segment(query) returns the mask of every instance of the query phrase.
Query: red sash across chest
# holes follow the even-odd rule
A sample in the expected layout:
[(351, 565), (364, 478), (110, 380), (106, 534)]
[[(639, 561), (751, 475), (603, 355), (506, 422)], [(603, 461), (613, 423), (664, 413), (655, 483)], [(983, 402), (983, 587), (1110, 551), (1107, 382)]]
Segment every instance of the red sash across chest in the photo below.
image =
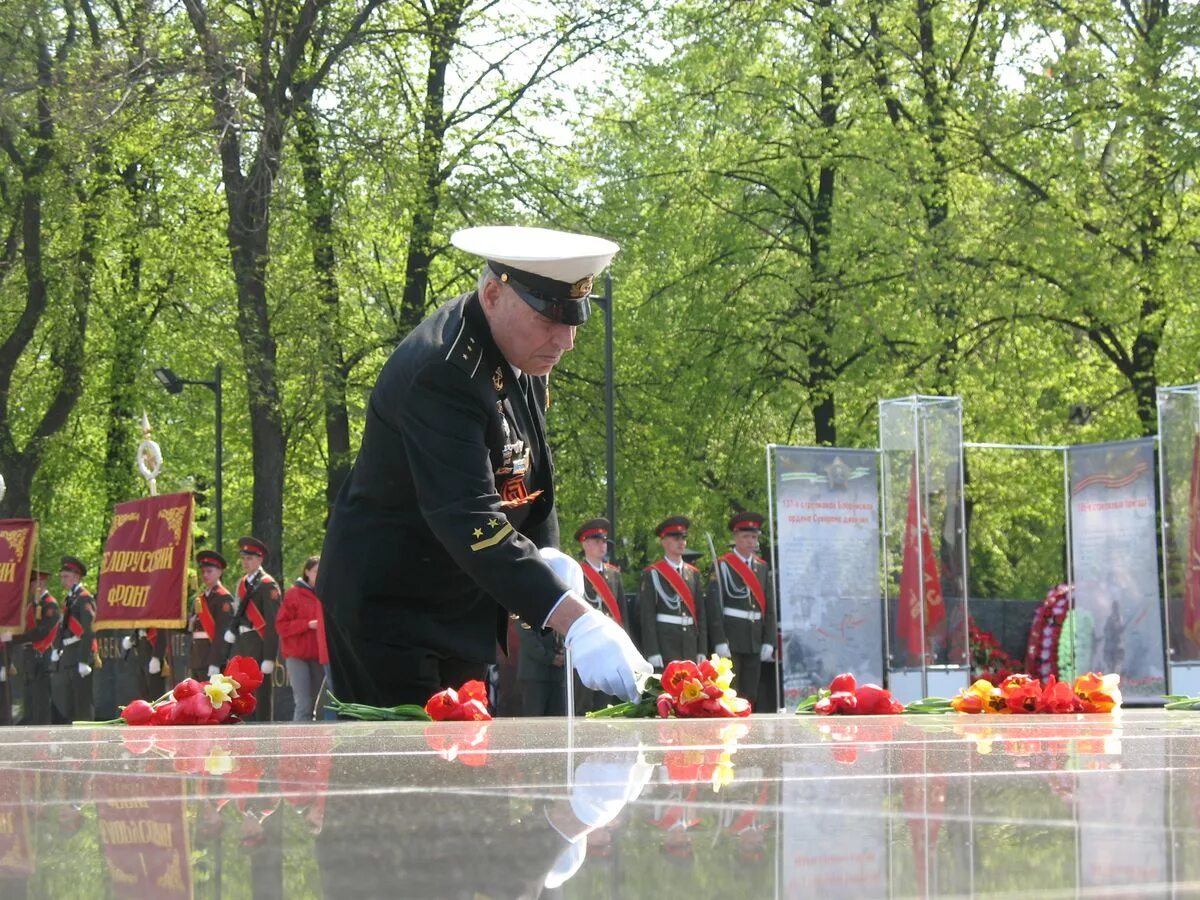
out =
[(623, 627), (623, 623), (618, 602), (609, 585), (601, 573), (597, 572), (591, 564), (585, 562), (582, 566), (585, 576), (598, 595), (603, 601), (609, 611), (610, 616), (619, 625)]
[(696, 607), (694, 598), (690, 589), (679, 573), (664, 559), (660, 559), (650, 566), (666, 579), (686, 606), (692, 618), (696, 619)]
[(238, 593), (239, 601), (244, 605), (246, 617), (259, 636), (265, 638), (266, 621), (256, 601), (247, 597), (246, 580), (244, 576), (238, 583)]
[(766, 609), (766, 600), (764, 590), (759, 580), (751, 568), (744, 563), (736, 554), (729, 553), (720, 558), (742, 579), (759, 606), (761, 611), (765, 613)]

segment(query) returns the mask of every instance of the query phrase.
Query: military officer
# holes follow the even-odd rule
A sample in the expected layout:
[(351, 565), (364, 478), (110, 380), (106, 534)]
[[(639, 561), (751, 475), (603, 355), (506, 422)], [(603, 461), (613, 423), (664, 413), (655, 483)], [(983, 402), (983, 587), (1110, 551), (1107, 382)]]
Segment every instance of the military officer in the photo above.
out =
[(709, 639), (715, 653), (732, 659), (734, 675), (733, 688), (757, 709), (762, 662), (770, 661), (774, 656), (777, 625), (770, 571), (765, 560), (756, 554), (764, 516), (754, 512), (742, 512), (731, 516), (728, 525), (734, 541), (733, 550), (716, 560), (708, 586), (707, 599)]
[(702, 578), (699, 569), (683, 560), (690, 522), (686, 516), (672, 516), (662, 521), (654, 530), (663, 548), (663, 557), (644, 570), (639, 593), (638, 606), (641, 626), (642, 648), (650, 662), (658, 669), (673, 660), (698, 660), (708, 653)]
[[(629, 623), (619, 567), (605, 561), (611, 525), (606, 518), (600, 517), (585, 521), (575, 532), (575, 539), (580, 545), (583, 557), (581, 564), (585, 579), (585, 600), (628, 632)], [(575, 715), (583, 715), (589, 711), (600, 709), (618, 701), (612, 695), (594, 691), (581, 684), (576, 676), (575, 692)]]
[(51, 704), (51, 671), (50, 652), (56, 638), (62, 614), (58, 602), (48, 591), (50, 573), (36, 569), (31, 575), (30, 596), (25, 610), (24, 631), (13, 636), (11, 647), (21, 647), (20, 652), (14, 654), (22, 687), (23, 699), (23, 715), (20, 725), (50, 725), (52, 721)]
[(278, 637), (275, 622), (281, 603), (281, 592), (275, 579), (261, 567), (268, 550), (262, 541), (253, 537), (241, 537), (239, 541), (239, 556), (244, 574), (237, 585), (233, 610), (224, 638), (230, 649), (226, 656), (246, 656), (258, 661), (265, 677), (256, 694), (257, 705), (251, 720), (272, 721), (272, 678), (278, 650)]
[(554, 501), (554, 469), (545, 433), (548, 374), (574, 342), (575, 329), (589, 317), (591, 284), (619, 248), (600, 238), (541, 229), (503, 226), (465, 229), (452, 235), (453, 245), (486, 261), (475, 290), (444, 304), (410, 332), (383, 367), (369, 400), (361, 450), (333, 508), (323, 551), (317, 592), (324, 602), (333, 679), (340, 699), (379, 705), (425, 702), (436, 690), (482, 676), (507, 638), (507, 613), (515, 613), (532, 627), (559, 632), (584, 683), (631, 699), (637, 696), (636, 673), (650, 670), (622, 629), (570, 590), (539, 556), (538, 549), (558, 546), (559, 533)]
[(230, 625), (233, 613), (233, 597), (221, 581), (226, 565), (226, 559), (217, 550), (205, 549), (195, 555), (203, 587), (195, 598), (187, 626), (191, 639), (188, 657), (188, 666), (191, 677), (201, 681), (219, 673), (228, 647), (223, 638)]
[(67, 555), (61, 558), (60, 583), (66, 593), (62, 610), (62, 618), (51, 656), (57, 667), (52, 677), (52, 695), (59, 712), (67, 722), (92, 719), (94, 706), (91, 674), (95, 660), (95, 640), (93, 626), (95, 615), (95, 600), (82, 582), (87, 570), (83, 562), (76, 557)]

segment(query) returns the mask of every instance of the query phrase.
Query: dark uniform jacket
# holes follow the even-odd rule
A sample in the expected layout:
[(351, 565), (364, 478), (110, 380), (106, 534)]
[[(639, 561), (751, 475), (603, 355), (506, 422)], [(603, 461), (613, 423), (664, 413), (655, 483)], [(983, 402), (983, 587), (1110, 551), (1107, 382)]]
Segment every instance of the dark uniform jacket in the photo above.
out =
[(695, 660), (698, 655), (707, 653), (706, 614), (702, 578), (698, 568), (684, 562), (681, 577), (691, 593), (695, 607), (694, 616), (673, 586), (654, 566), (647, 567), (643, 572), (638, 601), (642, 647), (644, 656), (661, 655), (665, 664), (675, 660)]
[(29, 603), (26, 609), (26, 630), (13, 636), (12, 644), (18, 644), (29, 643), (31, 652), (39, 658), (48, 657), (49, 650), (56, 637), (61, 618), (61, 614), (58, 602), (48, 591), (43, 591), (38, 599)]
[(93, 664), (95, 603), (93, 596), (80, 582), (67, 595), (63, 606), (62, 619), (54, 645), (60, 650), (59, 666), (61, 671), (66, 670), (72, 677), (77, 677), (77, 663)]
[[(629, 617), (624, 595), (619, 567), (605, 562), (602, 571), (598, 573), (608, 587), (615, 602), (622, 627), (628, 632), (630, 627)], [(595, 607), (607, 616), (616, 620), (606, 600), (602, 599), (600, 593), (591, 580), (588, 569), (595, 573), (594, 566), (584, 558), (579, 561), (585, 573), (585, 598)]]
[(497, 645), (507, 643), (507, 609), (538, 628), (567, 588), (537, 554), (538, 547), (557, 546), (559, 534), (553, 494), (553, 467), (545, 436), (546, 378), (523, 376), (518, 379), (494, 343), (476, 293), (471, 293), (444, 304), (409, 334), (385, 364), (370, 397), (361, 450), (334, 506), (322, 554), (317, 592), (325, 607), (330, 656), (340, 700), (371, 694), (375, 681), (355, 650), (368, 640), (378, 647), (418, 648), (474, 663), (493, 662)]
[(211, 666), (222, 667), (229, 649), (224, 640), (224, 634), (230, 627), (233, 609), (232, 596), (222, 583), (205, 589), (196, 596), (188, 623), (188, 630), (192, 637), (188, 659), (188, 667), (194, 675), (198, 673), (205, 675)]
[(727, 642), (732, 653), (759, 655), (763, 643), (774, 646), (777, 632), (775, 607), (769, 567), (761, 557), (753, 556), (749, 569), (757, 578), (767, 604), (764, 611), (728, 558), (735, 555), (730, 553), (718, 558), (708, 585), (707, 603), (710, 647)]
[(232, 655), (250, 656), (260, 662), (277, 660), (279, 644), (276, 620), (282, 599), (278, 583), (272, 576), (260, 568), (256, 572), (245, 575), (239, 580), (236, 590), (236, 600), (229, 627), (236, 637)]

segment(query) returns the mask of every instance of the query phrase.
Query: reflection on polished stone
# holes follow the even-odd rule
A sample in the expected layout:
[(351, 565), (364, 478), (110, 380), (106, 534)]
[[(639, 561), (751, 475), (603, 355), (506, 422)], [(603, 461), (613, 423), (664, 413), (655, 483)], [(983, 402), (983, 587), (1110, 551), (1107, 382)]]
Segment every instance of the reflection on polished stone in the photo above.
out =
[(824, 897), (1006, 895), (1186, 895), (1200, 890), (1200, 714), (1136, 710), (1117, 716), (813, 718), (767, 716), (735, 721), (502, 720), (489, 723), (365, 723), (146, 729), (5, 729), (0, 732), (0, 895), (5, 898), (460, 897)]

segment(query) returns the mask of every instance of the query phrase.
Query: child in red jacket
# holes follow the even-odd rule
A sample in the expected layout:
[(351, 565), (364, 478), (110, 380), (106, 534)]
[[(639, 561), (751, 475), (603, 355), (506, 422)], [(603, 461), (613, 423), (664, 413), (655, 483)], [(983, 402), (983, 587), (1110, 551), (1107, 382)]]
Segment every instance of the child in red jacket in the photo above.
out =
[(276, 627), (295, 702), (293, 721), (313, 721), (316, 704), (325, 673), (324, 663), (328, 658), (324, 642), (324, 629), (322, 605), (314, 590), (319, 566), (319, 556), (311, 556), (305, 562), (302, 574), (286, 592), (276, 619)]

